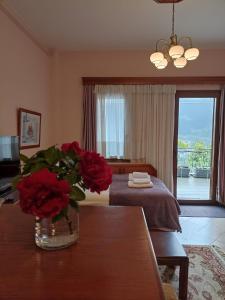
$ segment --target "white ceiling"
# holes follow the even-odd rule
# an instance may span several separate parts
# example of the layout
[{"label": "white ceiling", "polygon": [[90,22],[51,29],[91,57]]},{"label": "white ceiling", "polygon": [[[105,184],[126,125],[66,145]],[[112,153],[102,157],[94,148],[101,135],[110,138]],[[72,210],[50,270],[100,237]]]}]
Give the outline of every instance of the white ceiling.
[{"label": "white ceiling", "polygon": [[[172,13],[172,4],[158,4],[151,0],[4,0],[3,3],[13,15],[17,17],[22,24],[31,31],[34,37],[44,46],[49,48],[72,51],[75,50],[119,50],[150,49],[155,47],[156,40],[160,38],[169,38],[171,33]],[[188,35],[192,37],[194,46],[202,48],[217,49],[225,49],[225,0],[185,0],[182,2],[175,4],[175,32],[180,36]]]}]

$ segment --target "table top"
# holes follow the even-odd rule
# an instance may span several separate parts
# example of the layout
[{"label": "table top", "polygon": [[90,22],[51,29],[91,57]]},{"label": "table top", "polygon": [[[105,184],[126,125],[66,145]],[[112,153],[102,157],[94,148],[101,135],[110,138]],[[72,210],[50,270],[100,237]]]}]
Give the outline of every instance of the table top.
[{"label": "table top", "polygon": [[54,251],[42,250],[35,246],[34,237],[34,217],[22,213],[17,205],[3,205],[0,212],[0,300],[7,300],[73,300],[139,300],[164,299],[161,283],[159,277],[156,261],[141,207],[81,207],[80,216],[80,237],[78,242],[68,248]]}]

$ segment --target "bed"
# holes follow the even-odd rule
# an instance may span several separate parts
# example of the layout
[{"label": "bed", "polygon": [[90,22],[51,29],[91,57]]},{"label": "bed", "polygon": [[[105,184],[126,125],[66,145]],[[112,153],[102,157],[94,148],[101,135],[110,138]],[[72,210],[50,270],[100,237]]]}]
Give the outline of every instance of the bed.
[{"label": "bed", "polygon": [[[104,192],[99,195],[87,192],[87,196],[85,201],[80,202],[82,206],[86,204],[91,205],[108,205],[131,206],[142,206],[143,208],[147,224],[149,229],[157,229],[171,231],[182,231],[179,222],[179,218],[180,210],[178,202],[162,181],[158,178],[156,169],[149,164],[137,163],[110,163],[113,173],[113,179],[111,184],[109,190]],[[133,188],[128,188],[128,174],[134,172],[134,171],[147,172],[151,175],[151,180],[153,183],[153,187],[137,189]]]}]

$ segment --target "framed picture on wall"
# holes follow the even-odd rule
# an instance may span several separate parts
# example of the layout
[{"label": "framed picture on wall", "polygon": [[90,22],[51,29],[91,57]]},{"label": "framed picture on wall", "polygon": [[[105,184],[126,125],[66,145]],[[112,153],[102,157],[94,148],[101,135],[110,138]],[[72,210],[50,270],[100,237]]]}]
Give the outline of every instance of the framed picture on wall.
[{"label": "framed picture on wall", "polygon": [[21,108],[19,108],[18,111],[18,134],[20,138],[20,149],[34,148],[40,146],[41,123],[41,113],[36,112]]}]

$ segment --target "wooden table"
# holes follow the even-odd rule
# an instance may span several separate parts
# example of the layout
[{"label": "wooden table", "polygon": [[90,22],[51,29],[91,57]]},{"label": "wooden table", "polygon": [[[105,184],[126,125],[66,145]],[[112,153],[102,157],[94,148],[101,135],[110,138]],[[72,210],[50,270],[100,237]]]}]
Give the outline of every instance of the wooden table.
[{"label": "wooden table", "polygon": [[48,251],[37,248],[34,243],[33,217],[22,213],[17,205],[3,205],[0,211],[0,300],[7,300],[83,300],[153,300],[164,299],[155,257],[146,225],[144,221],[142,208],[136,207],[82,207],[80,215],[80,238],[78,243],[66,249],[54,251]]}]

